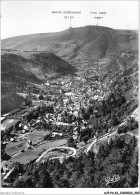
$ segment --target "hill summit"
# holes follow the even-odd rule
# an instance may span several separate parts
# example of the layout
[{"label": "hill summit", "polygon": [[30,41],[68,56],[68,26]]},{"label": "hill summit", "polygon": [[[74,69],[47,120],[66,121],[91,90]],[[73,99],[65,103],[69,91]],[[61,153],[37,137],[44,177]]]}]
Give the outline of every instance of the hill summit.
[{"label": "hill summit", "polygon": [[54,75],[59,74],[60,76],[65,75],[70,73],[75,74],[76,70],[80,74],[87,69],[88,66],[98,66],[98,61],[104,58],[108,60],[114,58],[113,56],[116,55],[121,56],[122,54],[131,53],[138,54],[138,34],[136,31],[128,30],[117,30],[106,27],[100,26],[86,26],[84,27],[70,28],[66,30],[60,32],[50,33],[45,33],[26,35],[19,36],[5,39],[1,41],[2,55],[2,82],[17,82],[23,78],[22,80],[28,79],[32,82],[42,82],[45,78],[49,78]]},{"label": "hill summit", "polygon": [[52,52],[60,57],[61,57],[69,62],[75,62],[76,59],[89,58],[95,59],[109,56],[115,52],[123,52],[134,51],[138,50],[138,36],[136,31],[126,30],[117,30],[106,27],[100,26],[84,26],[86,27],[70,28],[61,32],[49,33],[45,33],[26,35],[19,36],[6,39],[2,40],[1,45],[2,49],[14,49],[32,51],[47,51]]}]

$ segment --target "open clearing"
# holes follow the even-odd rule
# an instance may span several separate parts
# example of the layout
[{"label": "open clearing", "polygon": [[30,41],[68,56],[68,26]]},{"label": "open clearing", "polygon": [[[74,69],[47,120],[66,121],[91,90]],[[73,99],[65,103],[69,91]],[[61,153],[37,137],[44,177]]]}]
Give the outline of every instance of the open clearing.
[{"label": "open clearing", "polygon": [[44,136],[48,135],[51,132],[47,131],[41,131],[33,130],[35,131],[31,132],[21,135],[20,138],[22,140],[20,140],[16,142],[9,142],[6,147],[6,151],[9,156],[11,156],[16,153],[20,151],[25,149],[26,147],[26,145],[27,141],[25,140],[30,140],[28,139],[32,140],[32,142],[33,146],[34,144],[38,144],[44,140]]},{"label": "open clearing", "polygon": [[64,139],[62,140],[48,141],[44,142],[39,146],[38,147],[34,147],[32,150],[28,150],[24,152],[23,152],[16,156],[11,158],[10,161],[10,163],[15,162],[19,162],[23,164],[27,164],[28,163],[32,160],[36,159],[43,151],[53,147],[63,146],[67,144],[67,140]]}]

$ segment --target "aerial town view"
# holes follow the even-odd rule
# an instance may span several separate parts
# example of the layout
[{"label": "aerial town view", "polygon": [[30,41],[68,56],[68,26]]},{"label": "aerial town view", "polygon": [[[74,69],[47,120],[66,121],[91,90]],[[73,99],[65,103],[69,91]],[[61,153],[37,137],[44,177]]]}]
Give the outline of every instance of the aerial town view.
[{"label": "aerial town view", "polygon": [[[138,114],[139,110],[138,105],[138,33],[137,29],[115,28],[104,25],[100,25],[100,17],[95,17],[95,24],[73,27],[75,18],[81,17],[83,11],[52,11],[52,16],[57,19],[58,15],[62,15],[64,21],[67,17],[70,25],[67,29],[55,32],[47,31],[47,33],[20,33],[16,35],[9,36],[8,34],[1,41],[1,184],[2,188],[116,188],[138,188],[138,160],[139,156],[138,143]],[[3,20],[9,16],[5,9],[13,11],[13,19],[16,14],[22,14],[26,11],[27,17],[21,19],[21,23],[28,18],[28,8],[23,6],[24,0],[22,3],[23,8],[20,13],[16,11],[15,7],[20,8],[21,2],[6,1],[2,8]],[[104,21],[108,13],[101,10],[100,15]],[[33,14],[37,5],[30,2],[33,6],[32,13]],[[97,12],[89,12],[95,16]],[[130,5],[130,9],[134,8]],[[6,28],[3,24],[3,29]]]}]

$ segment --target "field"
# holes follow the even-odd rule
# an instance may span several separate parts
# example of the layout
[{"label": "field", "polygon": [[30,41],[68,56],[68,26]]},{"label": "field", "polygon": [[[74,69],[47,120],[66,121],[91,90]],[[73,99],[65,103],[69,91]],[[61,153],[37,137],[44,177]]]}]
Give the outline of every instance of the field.
[{"label": "field", "polygon": [[30,132],[22,135],[22,133],[19,139],[19,141],[15,142],[9,142],[6,147],[6,150],[7,154],[11,156],[26,148],[26,145],[27,141],[25,141],[30,139],[31,140],[33,145],[37,145],[38,144],[44,140],[44,135],[45,137],[48,133],[49,135],[49,131],[39,131],[35,130],[32,132]]},{"label": "field", "polygon": [[[19,153],[18,155],[11,158],[10,161],[10,165],[13,162],[19,162],[25,164],[29,163],[30,161],[35,159],[44,151],[52,147],[55,147],[65,145],[67,144],[67,140],[63,139],[65,140],[48,141],[42,142],[42,144],[39,144],[41,145],[35,147],[31,150],[28,150],[24,152]],[[25,148],[25,146],[23,142],[22,145],[23,143],[22,148]]]},{"label": "field", "polygon": [[51,132],[47,131],[43,131],[33,130],[35,131],[28,133],[26,136],[25,134],[25,138],[32,140],[32,144],[35,145],[33,144],[37,144],[45,139],[43,138]]}]

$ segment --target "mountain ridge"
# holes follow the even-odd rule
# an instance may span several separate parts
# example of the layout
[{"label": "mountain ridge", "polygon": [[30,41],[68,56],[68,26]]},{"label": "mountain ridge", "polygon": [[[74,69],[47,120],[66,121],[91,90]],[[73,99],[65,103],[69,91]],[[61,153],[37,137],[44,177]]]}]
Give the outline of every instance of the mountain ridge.
[{"label": "mountain ridge", "polygon": [[[35,76],[42,81],[49,77],[53,71],[53,75],[57,75],[61,76],[65,74],[79,72],[79,74],[83,73],[90,65],[92,69],[96,68],[98,60],[105,59],[107,60],[103,63],[103,67],[105,63],[109,63],[110,59],[113,59],[115,55],[120,56],[124,53],[131,53],[138,54],[138,34],[132,30],[120,30],[112,29],[108,27],[96,26],[90,26],[92,25],[87,26],[74,28],[70,28],[63,31],[50,33],[42,33],[30,35],[24,35],[6,39],[1,41],[1,46],[2,60],[5,53],[9,54],[12,53],[16,54],[17,63],[19,63],[19,55],[26,59],[26,63],[22,61],[24,69],[34,75],[32,78]],[[34,56],[36,58],[38,55],[38,60],[33,59]],[[43,63],[39,60],[43,59]],[[2,70],[3,68],[3,62],[2,64]],[[8,60],[8,56],[6,60]],[[102,64],[102,62],[99,63]]]},{"label": "mountain ridge", "polygon": [[[93,27],[91,26],[96,27],[95,25],[85,25],[87,26],[75,27],[70,27],[64,30],[55,32],[39,33],[27,34],[14,36],[5,38],[4,37],[1,41],[7,40],[12,38],[16,38],[26,36],[32,36],[45,35],[47,34],[50,35],[48,34],[52,35],[53,34],[65,32],[69,30],[70,29],[82,28],[87,27]],[[97,27],[102,27],[114,30],[118,31],[116,30],[123,31],[129,31],[136,32],[137,34],[138,30],[139,29],[114,29],[110,27],[100,26]]]},{"label": "mountain ridge", "polygon": [[40,84],[46,80],[49,79],[54,76],[59,77],[69,74],[74,74],[76,70],[76,68],[71,66],[70,64],[59,57],[52,53],[46,52],[48,53],[42,52],[33,52],[13,51],[7,51],[2,50],[1,59],[1,72],[2,90],[2,94],[8,88],[19,86],[21,87],[26,86],[26,81]]},{"label": "mountain ridge", "polygon": [[108,27],[96,26],[89,26],[91,25],[83,27],[70,28],[63,31],[50,33],[43,33],[28,35],[24,35],[6,39],[2,40],[1,47],[3,49],[14,49],[30,51],[40,51],[51,52],[58,56],[72,65],[76,65],[78,59],[82,60],[85,58],[96,59],[105,57],[109,57],[115,52],[127,52],[132,51],[136,52],[138,49],[138,35],[136,32],[129,30],[118,30],[112,29]]}]

